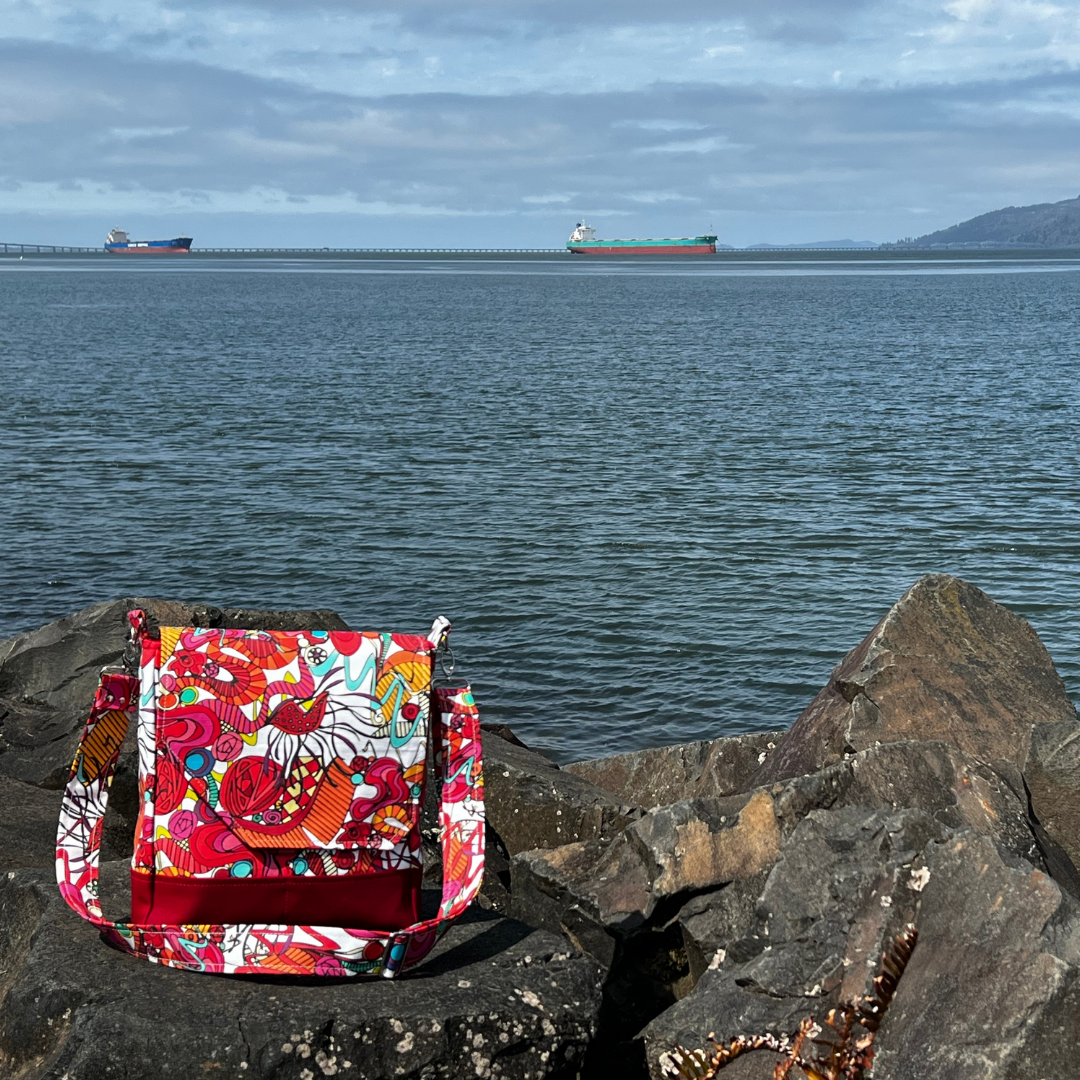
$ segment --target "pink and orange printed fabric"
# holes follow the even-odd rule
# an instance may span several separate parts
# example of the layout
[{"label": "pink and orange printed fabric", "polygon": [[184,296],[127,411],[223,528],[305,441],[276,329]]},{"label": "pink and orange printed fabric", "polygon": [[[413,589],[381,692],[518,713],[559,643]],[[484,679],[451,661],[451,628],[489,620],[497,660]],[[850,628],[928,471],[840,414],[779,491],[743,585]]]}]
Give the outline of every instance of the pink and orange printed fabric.
[{"label": "pink and orange printed fabric", "polygon": [[[390,976],[421,959],[480,889],[484,849],[483,790],[479,717],[469,688],[432,689],[433,658],[450,625],[438,619],[427,636],[318,631],[294,632],[161,628],[160,637],[149,635],[142,612],[131,615],[142,650],[140,678],[104,673],[66,791],[58,836],[57,877],[65,900],[120,948],[160,963],[210,972]],[[133,923],[118,923],[103,918],[97,887],[101,824],[118,751],[132,714],[137,713],[141,803],[132,865]],[[437,918],[416,923],[421,863],[419,829],[430,724],[443,781],[440,817],[444,864],[443,898]],[[379,915],[368,929],[307,925],[289,912],[346,912],[342,920],[369,909]],[[245,912],[234,922],[212,917],[221,910]],[[191,911],[196,917],[173,921],[172,913]]]}]

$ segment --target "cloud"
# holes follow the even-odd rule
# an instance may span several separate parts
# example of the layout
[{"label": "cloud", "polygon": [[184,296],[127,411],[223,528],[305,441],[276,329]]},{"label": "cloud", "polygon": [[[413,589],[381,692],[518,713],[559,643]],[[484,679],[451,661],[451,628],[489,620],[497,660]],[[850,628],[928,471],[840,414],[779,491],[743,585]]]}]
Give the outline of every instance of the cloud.
[{"label": "cloud", "polygon": [[939,0],[734,0],[719,6],[705,0],[679,0],[661,5],[645,0],[461,0],[321,0],[112,0],[96,5],[83,0],[17,1],[5,9],[4,32],[15,38],[94,49],[118,62],[198,59],[215,68],[260,77],[281,77],[314,90],[370,96],[416,92],[510,95],[531,92],[627,92],[670,81],[807,86],[826,84],[838,69],[851,84],[865,80],[896,86],[1010,77],[1074,68],[1080,60],[1080,24],[1074,6],[1029,0],[958,0],[945,8]]},{"label": "cloud", "polygon": [[701,130],[706,126],[699,121],[682,119],[678,120],[670,119],[648,119],[636,120],[618,120],[611,125],[616,128],[630,127],[646,131],[658,131]]},{"label": "cloud", "polygon": [[138,127],[128,128],[120,127],[112,128],[108,134],[115,138],[125,141],[165,138],[178,135],[189,130],[187,125],[170,127]]},{"label": "cloud", "polygon": [[[360,9],[384,37],[364,43],[339,33],[333,50],[291,46],[273,21],[306,18],[290,7],[249,9],[281,69],[277,75],[236,69],[183,45],[195,31],[239,9],[208,6],[177,11],[172,42],[139,51],[120,34],[107,49],[32,38],[0,40],[0,215],[79,215],[133,213],[286,216],[445,221],[471,241],[483,228],[564,229],[583,216],[621,218],[620,233],[684,235],[713,224],[727,242],[812,236],[808,220],[829,223],[822,235],[904,236],[917,206],[920,234],[991,208],[1074,196],[1080,163],[1080,74],[1051,57],[1020,74],[1005,66],[979,74],[899,82],[859,76],[860,60],[819,66],[820,78],[803,83],[780,74],[713,77],[735,54],[705,55],[705,29],[686,52],[663,27],[653,36],[657,53],[669,50],[668,78],[611,89],[589,83],[556,93],[523,76],[512,91],[497,79],[468,92],[446,90],[450,75],[423,73],[433,55],[447,69],[458,62],[445,50],[438,56],[373,4]],[[390,60],[416,68],[408,80],[374,84],[374,75],[350,89],[328,89],[309,76],[320,65],[375,65]],[[603,65],[639,49],[645,28],[613,26],[569,51]],[[1013,34],[1017,7],[1000,4],[993,15],[972,10],[966,21],[930,7],[904,25],[921,34],[945,24],[979,27],[982,42],[995,18]],[[823,55],[817,45],[789,45],[791,61]],[[831,8],[856,21],[873,12],[865,4]],[[145,6],[144,33],[154,34],[155,0],[137,0]],[[323,16],[340,31],[353,18],[326,8]],[[521,59],[521,40],[515,38],[505,68]],[[134,0],[113,0],[133,22]],[[712,40],[743,33],[733,21]]]},{"label": "cloud", "polygon": [[699,196],[690,196],[670,191],[642,191],[625,194],[624,198],[636,203],[651,205],[674,202],[693,203],[701,201]]},{"label": "cloud", "polygon": [[194,190],[153,191],[137,187],[84,182],[71,184],[29,182],[7,185],[1,189],[0,206],[15,204],[24,213],[48,214],[59,211],[70,215],[181,215],[191,212],[203,214],[321,215],[325,214],[385,217],[429,218],[506,216],[510,210],[465,209],[411,202],[366,201],[349,192],[332,195],[299,196],[277,189],[254,187],[240,191]]},{"label": "cloud", "polygon": [[732,142],[725,136],[710,136],[697,139],[676,141],[655,145],[635,148],[634,152],[638,154],[666,153],[681,154],[687,153],[706,154],[721,150],[736,150],[749,148],[749,144],[741,144]]}]

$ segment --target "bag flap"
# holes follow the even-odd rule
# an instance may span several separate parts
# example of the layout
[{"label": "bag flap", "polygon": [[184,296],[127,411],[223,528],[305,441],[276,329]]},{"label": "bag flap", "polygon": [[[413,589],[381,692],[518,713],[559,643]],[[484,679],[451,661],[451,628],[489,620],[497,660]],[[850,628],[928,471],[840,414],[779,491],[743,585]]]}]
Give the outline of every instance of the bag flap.
[{"label": "bag flap", "polygon": [[255,849],[390,849],[407,841],[418,825],[428,733],[434,654],[438,642],[422,636],[330,631],[252,631],[162,627],[152,661],[143,668],[144,698],[152,692],[156,745],[155,840],[172,839],[204,866],[236,858],[237,846]]}]

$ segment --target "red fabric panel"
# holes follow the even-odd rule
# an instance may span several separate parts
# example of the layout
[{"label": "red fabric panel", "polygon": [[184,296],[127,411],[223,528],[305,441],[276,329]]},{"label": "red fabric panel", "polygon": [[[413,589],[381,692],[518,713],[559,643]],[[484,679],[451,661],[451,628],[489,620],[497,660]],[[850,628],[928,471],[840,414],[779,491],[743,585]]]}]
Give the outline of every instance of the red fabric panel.
[{"label": "red fabric panel", "polygon": [[180,878],[159,876],[132,871],[132,922],[144,925],[181,924],[239,924],[261,923],[343,927],[370,930],[399,930],[418,921],[422,869],[411,868],[335,878],[315,877],[262,878],[249,880]]}]

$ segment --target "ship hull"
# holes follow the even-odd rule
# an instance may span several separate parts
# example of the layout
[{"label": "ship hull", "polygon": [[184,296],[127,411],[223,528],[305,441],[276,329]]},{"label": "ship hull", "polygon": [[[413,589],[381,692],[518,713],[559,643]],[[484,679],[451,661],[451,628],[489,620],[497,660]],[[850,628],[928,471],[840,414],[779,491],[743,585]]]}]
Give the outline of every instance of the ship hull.
[{"label": "ship hull", "polygon": [[190,254],[191,237],[179,237],[171,240],[155,241],[130,241],[122,243],[105,244],[105,250],[112,254]]},{"label": "ship hull", "polygon": [[619,245],[597,244],[593,245],[579,244],[567,244],[568,250],[575,254],[598,255],[696,255],[715,254],[715,246],[706,244],[682,245],[643,245],[639,246],[627,244]]},{"label": "ship hull", "polygon": [[697,255],[716,254],[716,238],[703,236],[694,238],[645,240],[615,240],[569,241],[566,246],[572,254],[598,255]]}]

